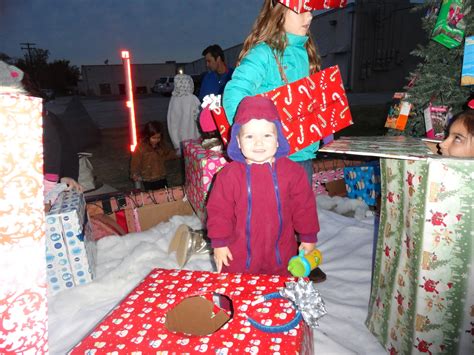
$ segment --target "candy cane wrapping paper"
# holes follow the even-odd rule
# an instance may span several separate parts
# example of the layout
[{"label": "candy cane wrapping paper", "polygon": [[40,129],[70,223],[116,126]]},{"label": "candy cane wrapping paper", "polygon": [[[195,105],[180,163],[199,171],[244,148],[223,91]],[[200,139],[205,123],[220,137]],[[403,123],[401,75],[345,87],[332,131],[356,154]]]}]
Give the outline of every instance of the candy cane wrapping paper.
[{"label": "candy cane wrapping paper", "polygon": [[290,154],[300,150],[348,126],[353,123],[341,75],[338,66],[333,66],[312,75],[260,95],[268,97],[274,102],[280,114],[280,118],[283,126],[283,133],[290,144]]},{"label": "candy cane wrapping paper", "polygon": [[295,12],[299,13],[317,10],[345,7],[347,3],[347,0],[279,0],[280,3],[289,8]]},{"label": "candy cane wrapping paper", "polygon": [[[283,132],[290,146],[290,155],[348,126],[353,123],[341,75],[338,66],[333,66],[294,82],[259,95],[268,97],[272,100],[278,109],[283,127]],[[211,111],[224,141],[229,141],[230,127],[222,107]]]}]

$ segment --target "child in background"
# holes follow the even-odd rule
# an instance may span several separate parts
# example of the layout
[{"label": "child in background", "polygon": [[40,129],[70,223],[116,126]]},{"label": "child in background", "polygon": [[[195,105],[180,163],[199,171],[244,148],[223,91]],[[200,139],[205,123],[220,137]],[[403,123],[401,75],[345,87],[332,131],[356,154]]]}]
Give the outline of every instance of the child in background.
[{"label": "child in background", "polygon": [[[232,124],[236,110],[240,102],[244,97],[257,95],[298,80],[321,70],[321,61],[310,33],[310,25],[313,18],[308,4],[301,10],[306,12],[297,13],[283,5],[284,0],[265,0],[261,10],[254,24],[251,32],[245,41],[232,77],[226,86],[223,97],[223,106],[230,124]],[[303,166],[310,186],[312,182],[313,168],[312,162],[319,147],[319,141],[289,156],[289,158]],[[326,280],[326,275],[319,267],[311,272],[310,278],[316,282]]]},{"label": "child in background", "polygon": [[156,121],[151,121],[146,123],[142,132],[142,139],[140,143],[132,154],[131,165],[131,177],[135,182],[142,181],[145,190],[154,190],[163,188],[167,185],[165,165],[165,161],[169,159],[173,159],[177,156],[174,151],[166,147],[162,139],[162,131],[161,124]]},{"label": "child in background", "polygon": [[197,125],[197,119],[200,109],[200,100],[193,94],[194,88],[194,84],[191,76],[184,74],[179,74],[174,77],[174,89],[169,104],[167,116],[168,130],[171,140],[175,149],[180,156],[181,152],[181,149],[180,145],[182,141],[190,139],[195,139],[200,137]]},{"label": "child in background", "polygon": [[[472,108],[461,112],[454,116],[448,126],[448,135],[443,142],[439,144],[442,156],[461,157],[467,157],[474,158],[474,110]],[[474,107],[474,100],[468,103]]]},{"label": "child in background", "polygon": [[207,228],[218,272],[234,272],[290,275],[287,269],[289,259],[297,254],[298,249],[295,231],[299,234],[301,243],[300,248],[309,254],[315,247],[319,225],[315,199],[302,167],[288,159],[289,146],[283,134],[278,112],[272,101],[263,97],[247,97],[242,100],[236,115],[227,152],[233,161],[225,166],[217,175],[207,205]]}]

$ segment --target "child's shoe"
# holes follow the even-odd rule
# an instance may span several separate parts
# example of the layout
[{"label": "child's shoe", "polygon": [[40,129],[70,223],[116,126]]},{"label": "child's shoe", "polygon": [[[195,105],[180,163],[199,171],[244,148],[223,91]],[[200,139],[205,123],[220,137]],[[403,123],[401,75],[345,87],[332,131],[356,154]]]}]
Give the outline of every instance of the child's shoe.
[{"label": "child's shoe", "polygon": [[311,281],[315,283],[319,283],[325,281],[326,279],[326,274],[318,267],[314,269],[313,269],[308,276]]}]

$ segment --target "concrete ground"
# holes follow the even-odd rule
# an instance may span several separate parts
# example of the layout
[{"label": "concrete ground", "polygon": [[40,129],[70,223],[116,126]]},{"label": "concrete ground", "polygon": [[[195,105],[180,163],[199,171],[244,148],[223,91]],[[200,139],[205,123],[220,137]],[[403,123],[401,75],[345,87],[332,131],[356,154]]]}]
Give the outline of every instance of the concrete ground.
[{"label": "concrete ground", "polygon": [[[101,131],[100,143],[85,150],[93,154],[91,159],[98,182],[122,191],[133,189],[133,184],[129,177],[129,165],[130,159],[128,129],[128,115],[124,97],[109,97],[105,98],[87,97],[82,97],[81,102],[93,121]],[[393,93],[368,93],[348,94],[354,124],[338,133],[336,136],[381,135],[385,134],[384,124]],[[166,124],[168,104],[170,98],[154,94],[137,96],[136,101],[136,116],[140,125],[152,120],[157,120]],[[184,184],[183,160],[169,161],[168,168],[168,183],[172,186]],[[67,97],[61,97],[45,105],[47,109],[61,116],[64,112],[71,98]],[[171,144],[167,135],[168,144]]]}]

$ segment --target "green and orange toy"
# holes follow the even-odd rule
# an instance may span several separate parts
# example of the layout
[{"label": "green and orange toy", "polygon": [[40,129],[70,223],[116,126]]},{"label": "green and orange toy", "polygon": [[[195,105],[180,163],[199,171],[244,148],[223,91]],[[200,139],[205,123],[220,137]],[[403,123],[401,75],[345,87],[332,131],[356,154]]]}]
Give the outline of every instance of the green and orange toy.
[{"label": "green and orange toy", "polygon": [[322,254],[318,249],[314,249],[311,253],[305,255],[305,250],[303,249],[299,251],[299,255],[295,256],[291,258],[288,264],[288,271],[295,277],[308,277],[311,271],[319,266],[322,262]]}]

